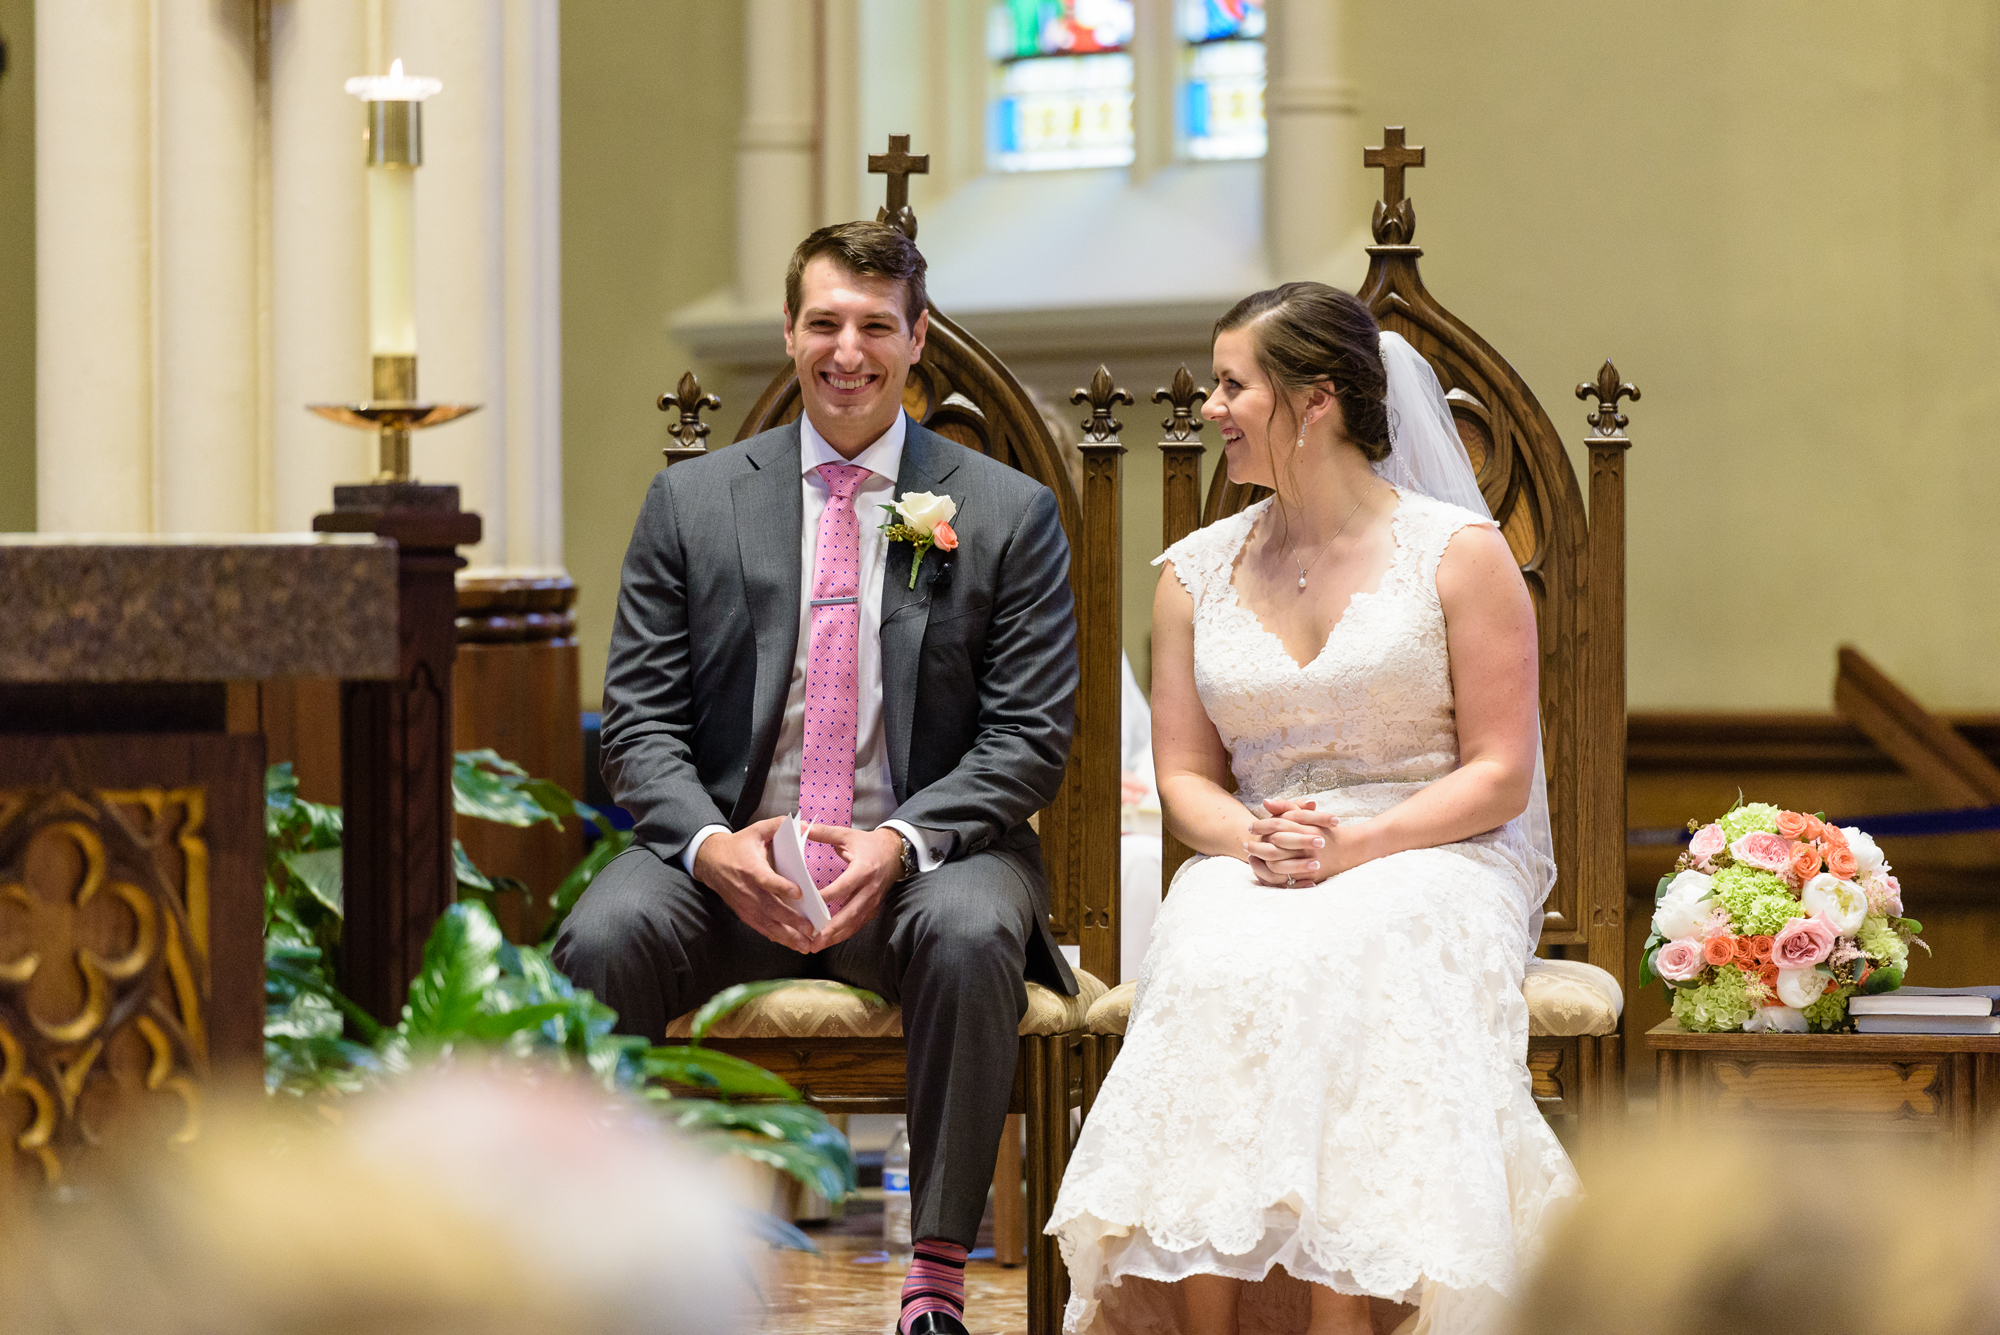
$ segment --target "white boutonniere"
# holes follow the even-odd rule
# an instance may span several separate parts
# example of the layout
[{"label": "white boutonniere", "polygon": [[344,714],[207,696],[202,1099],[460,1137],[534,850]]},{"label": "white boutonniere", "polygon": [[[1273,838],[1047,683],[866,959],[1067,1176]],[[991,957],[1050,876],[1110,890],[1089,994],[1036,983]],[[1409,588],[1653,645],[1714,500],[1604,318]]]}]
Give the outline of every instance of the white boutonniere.
[{"label": "white boutonniere", "polygon": [[890,542],[908,542],[913,548],[909,587],[914,588],[924,554],[933,546],[944,552],[956,551],[958,539],[949,521],[955,516],[958,507],[952,498],[925,492],[907,493],[891,505],[881,506],[891,517],[879,526]]}]

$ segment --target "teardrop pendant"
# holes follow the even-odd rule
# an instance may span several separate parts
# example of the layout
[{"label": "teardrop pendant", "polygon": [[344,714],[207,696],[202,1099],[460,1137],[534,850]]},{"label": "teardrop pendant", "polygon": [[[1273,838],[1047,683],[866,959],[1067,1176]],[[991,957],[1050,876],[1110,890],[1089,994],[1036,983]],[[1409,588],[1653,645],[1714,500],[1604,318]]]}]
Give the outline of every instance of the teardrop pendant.
[{"label": "teardrop pendant", "polygon": [[1307,585],[1305,572],[1301,571],[1297,586],[1299,590],[1303,591]]}]

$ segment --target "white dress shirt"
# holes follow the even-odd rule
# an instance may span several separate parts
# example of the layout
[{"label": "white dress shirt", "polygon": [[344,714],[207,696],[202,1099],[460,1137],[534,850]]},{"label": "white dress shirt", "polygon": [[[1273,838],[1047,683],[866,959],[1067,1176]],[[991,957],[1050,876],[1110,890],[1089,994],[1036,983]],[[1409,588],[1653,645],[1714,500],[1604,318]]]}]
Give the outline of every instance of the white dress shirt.
[{"label": "white dress shirt", "polygon": [[[892,503],[907,430],[907,416],[899,411],[890,429],[851,460],[844,458],[822,437],[805,414],[799,417],[803,506],[799,624],[795,657],[779,734],[754,820],[793,815],[798,810],[811,623],[810,593],[814,583],[817,534],[831,492],[818,470],[824,464],[853,464],[871,473],[852,498],[859,529],[859,629],[857,655],[858,709],[851,829],[872,831],[885,825],[903,835],[916,849],[919,871],[930,872],[948,857],[956,837],[949,832],[928,831],[889,818],[896,806],[882,719],[883,686],[879,635],[885,563],[888,545],[879,525],[888,518],[880,507]],[[683,854],[684,868],[692,875],[699,847],[711,834],[728,831],[724,825],[709,825],[696,832]]]}]

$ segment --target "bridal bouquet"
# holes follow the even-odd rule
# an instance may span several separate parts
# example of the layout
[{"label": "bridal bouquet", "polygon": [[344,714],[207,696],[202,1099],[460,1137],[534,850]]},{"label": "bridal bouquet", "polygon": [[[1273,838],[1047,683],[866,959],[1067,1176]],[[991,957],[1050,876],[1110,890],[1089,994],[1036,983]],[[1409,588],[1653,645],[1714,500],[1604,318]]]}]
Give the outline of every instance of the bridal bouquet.
[{"label": "bridal bouquet", "polygon": [[1854,995],[1899,988],[1921,925],[1903,916],[1899,884],[1874,840],[1857,827],[1833,827],[1816,816],[1740,801],[1728,812],[1706,826],[1690,821],[1691,841],[1671,875],[1662,878],[1641,969],[1641,986],[1658,976],[1669,988],[1673,1015],[1687,1031],[1825,1031],[1848,1027],[1847,1000]]}]

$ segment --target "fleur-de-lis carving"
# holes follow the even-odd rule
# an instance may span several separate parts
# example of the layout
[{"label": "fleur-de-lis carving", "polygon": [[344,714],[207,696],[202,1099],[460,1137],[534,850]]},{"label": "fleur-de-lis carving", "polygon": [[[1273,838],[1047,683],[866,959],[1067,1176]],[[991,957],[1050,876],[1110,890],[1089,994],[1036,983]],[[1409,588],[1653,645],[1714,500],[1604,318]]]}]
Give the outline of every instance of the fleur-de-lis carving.
[{"label": "fleur-de-lis carving", "polygon": [[[699,419],[703,410],[721,410],[721,401],[718,395],[703,392],[699,380],[691,369],[681,376],[675,392],[661,395],[657,405],[661,412],[678,408],[679,415],[671,431],[681,450],[706,450],[704,440],[710,434],[711,426]],[[676,448],[671,446],[662,452],[669,452]]]},{"label": "fleur-de-lis carving", "polygon": [[1197,386],[1184,362],[1177,370],[1169,387],[1157,389],[1152,397],[1153,403],[1170,403],[1172,415],[1162,423],[1170,442],[1190,442],[1206,424],[1195,412],[1208,396],[1208,391]]},{"label": "fleur-de-lis carving", "polygon": [[1074,405],[1088,403],[1091,407],[1091,416],[1080,423],[1084,432],[1083,445],[1102,444],[1116,441],[1123,425],[1112,416],[1112,409],[1119,404],[1134,405],[1136,401],[1129,392],[1116,386],[1106,366],[1100,365],[1094,373],[1088,388],[1077,388],[1069,398]]},{"label": "fleur-de-lis carving", "polygon": [[1581,401],[1596,398],[1598,405],[1587,417],[1594,438],[1619,436],[1629,419],[1616,409],[1620,399],[1640,400],[1640,390],[1632,383],[1622,381],[1614,364],[1607,359],[1600,370],[1594,383],[1588,382],[1577,385],[1576,394]]}]

